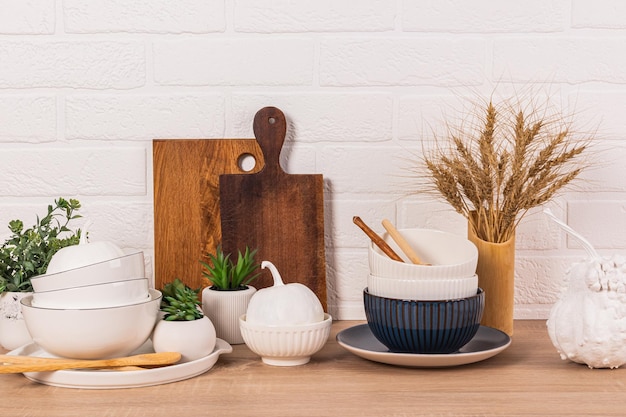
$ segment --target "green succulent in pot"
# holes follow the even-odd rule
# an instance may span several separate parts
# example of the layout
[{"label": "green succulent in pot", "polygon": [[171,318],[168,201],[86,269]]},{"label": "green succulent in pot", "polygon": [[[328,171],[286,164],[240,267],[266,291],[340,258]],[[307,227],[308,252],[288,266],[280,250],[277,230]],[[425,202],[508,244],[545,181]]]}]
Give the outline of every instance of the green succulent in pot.
[{"label": "green succulent in pot", "polygon": [[198,296],[200,289],[193,289],[183,283],[180,279],[177,278],[172,282],[165,284],[162,290],[163,297],[161,303],[160,310],[165,313],[164,320],[169,321],[191,321],[201,319],[204,315],[201,309],[201,303]]},{"label": "green succulent in pot", "polygon": [[9,292],[32,292],[32,286],[30,278],[39,275],[45,274],[49,263],[55,253],[66,246],[77,245],[80,241],[81,233],[80,229],[73,231],[69,228],[69,224],[72,220],[82,217],[75,213],[82,207],[78,200],[60,198],[55,200],[53,205],[48,205],[46,215],[42,217],[37,216],[36,224],[26,229],[22,220],[10,220],[8,227],[12,234],[0,245],[0,293]]},{"label": "green succulent in pot", "polygon": [[162,320],[156,322],[152,337],[152,342],[155,352],[181,352],[181,362],[187,362],[206,357],[214,350],[217,341],[215,328],[211,320],[202,312],[198,295],[201,289],[192,289],[177,278],[172,282],[165,284],[161,291],[163,295],[160,308],[161,312],[165,313]]},{"label": "green succulent in pot", "polygon": [[216,254],[207,254],[211,264],[200,260],[203,267],[202,275],[212,284],[210,288],[214,290],[227,291],[243,290],[261,274],[261,272],[253,273],[260,269],[260,264],[255,261],[255,257],[257,249],[251,251],[247,246],[243,254],[239,250],[236,262],[231,259],[231,254],[224,254],[220,244],[216,250]]}]

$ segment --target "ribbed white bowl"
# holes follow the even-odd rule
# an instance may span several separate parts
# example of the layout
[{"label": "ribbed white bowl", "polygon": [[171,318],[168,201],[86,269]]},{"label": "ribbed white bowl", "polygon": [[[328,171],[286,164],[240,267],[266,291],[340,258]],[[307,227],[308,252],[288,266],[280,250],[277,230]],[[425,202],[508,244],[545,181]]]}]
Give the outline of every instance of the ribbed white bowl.
[{"label": "ribbed white bowl", "polygon": [[478,287],[478,278],[476,274],[465,277],[452,278],[416,279],[399,279],[375,276],[370,274],[368,277],[368,283],[369,293],[376,296],[381,297],[403,300],[418,300],[425,301],[461,299],[475,295]]},{"label": "ribbed white bowl", "polygon": [[324,346],[330,334],[332,318],[329,314],[325,314],[323,321],[311,324],[291,326],[268,326],[247,323],[245,314],[239,318],[241,333],[246,344],[253,352],[259,355],[264,363],[277,366],[290,366],[306,364],[310,361],[310,357]]},{"label": "ribbed white bowl", "polygon": [[466,277],[475,274],[478,260],[478,251],[475,245],[465,237],[441,231],[429,229],[400,229],[399,231],[423,262],[431,265],[415,265],[408,260],[402,251],[387,233],[381,235],[384,239],[405,262],[401,262],[393,260],[383,253],[375,244],[371,243],[368,252],[370,273],[374,275],[384,277],[408,279],[427,278],[445,278]]}]

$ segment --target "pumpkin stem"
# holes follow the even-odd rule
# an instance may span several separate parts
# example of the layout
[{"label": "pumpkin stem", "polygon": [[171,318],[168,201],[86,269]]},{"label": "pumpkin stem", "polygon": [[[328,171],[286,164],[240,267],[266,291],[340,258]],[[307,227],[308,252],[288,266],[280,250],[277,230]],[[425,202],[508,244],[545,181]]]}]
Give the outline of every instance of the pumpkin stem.
[{"label": "pumpkin stem", "polygon": [[267,261],[262,261],[261,266],[262,269],[268,268],[270,271],[272,275],[274,282],[274,286],[281,286],[285,285],[280,274],[277,269],[271,262]]}]

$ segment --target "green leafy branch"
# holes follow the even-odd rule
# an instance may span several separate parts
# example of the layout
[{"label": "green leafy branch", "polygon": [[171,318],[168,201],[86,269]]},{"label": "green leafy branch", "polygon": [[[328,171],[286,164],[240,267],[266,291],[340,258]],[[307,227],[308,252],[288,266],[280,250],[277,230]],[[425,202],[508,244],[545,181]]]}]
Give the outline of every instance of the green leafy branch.
[{"label": "green leafy branch", "polygon": [[[72,231],[68,226],[71,221],[82,216],[74,213],[82,207],[78,200],[60,198],[54,201],[54,205],[48,205],[46,215],[41,218],[37,215],[36,224],[25,230],[23,220],[11,220],[8,227],[12,234],[0,247],[0,293],[8,291],[28,292],[32,290],[31,277],[44,274],[53,255],[59,250],[65,247],[78,244],[81,236],[81,230]],[[70,233],[65,237],[61,237],[65,233]]]}]

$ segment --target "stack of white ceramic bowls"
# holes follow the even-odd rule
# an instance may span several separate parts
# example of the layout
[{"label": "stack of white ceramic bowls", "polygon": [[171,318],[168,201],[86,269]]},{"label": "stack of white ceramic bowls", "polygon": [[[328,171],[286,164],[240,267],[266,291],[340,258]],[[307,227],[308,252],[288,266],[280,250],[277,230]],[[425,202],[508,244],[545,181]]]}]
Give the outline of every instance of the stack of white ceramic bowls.
[{"label": "stack of white ceramic bowls", "polygon": [[395,261],[383,253],[377,246],[372,243],[368,252],[370,273],[368,277],[369,294],[394,299],[417,300],[440,300],[465,298],[476,294],[478,287],[478,278],[476,274],[478,251],[474,244],[464,237],[441,231],[429,229],[402,229],[398,231],[418,256],[423,264],[413,264],[388,234],[384,234],[383,238],[396,253],[403,258],[404,262]]},{"label": "stack of white ceramic bowls", "polygon": [[[369,327],[376,338],[393,352],[425,354],[444,354],[456,352],[473,338],[478,330],[484,307],[484,293],[478,286],[478,278],[475,273],[478,259],[478,252],[474,244],[465,238],[441,231],[425,229],[406,229],[398,231],[423,264],[414,264],[407,259],[403,262],[393,260],[372,244],[369,249],[370,273],[368,279],[368,287],[363,291],[365,312]],[[405,255],[390,237],[385,234],[384,239],[399,256]]]},{"label": "stack of white ceramic bowls", "polygon": [[127,254],[112,242],[95,242],[76,245],[61,249],[52,258],[46,274],[31,278],[34,294],[22,299],[22,310],[27,327],[35,343],[50,353],[58,356],[82,359],[95,359],[126,355],[137,349],[148,339],[158,317],[161,295],[159,291],[149,288],[149,283],[145,275],[144,257],[142,252]]}]

